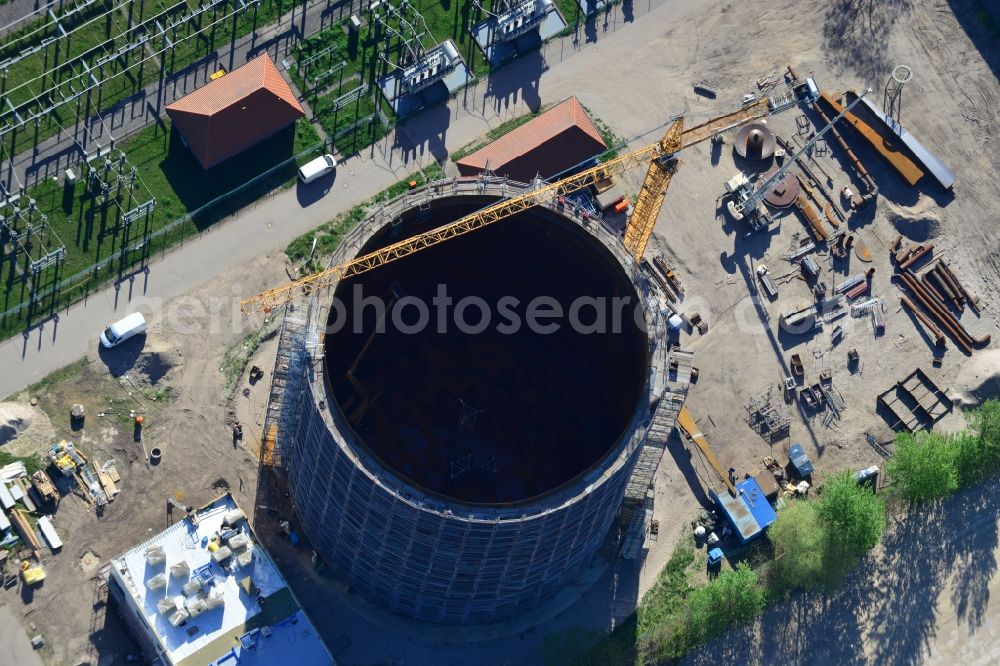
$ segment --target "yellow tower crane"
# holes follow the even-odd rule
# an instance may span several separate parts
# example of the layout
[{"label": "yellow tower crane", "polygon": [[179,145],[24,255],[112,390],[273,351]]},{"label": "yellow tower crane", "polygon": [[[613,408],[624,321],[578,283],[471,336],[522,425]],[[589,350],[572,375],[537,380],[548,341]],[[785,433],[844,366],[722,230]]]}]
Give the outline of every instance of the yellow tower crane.
[{"label": "yellow tower crane", "polygon": [[624,244],[637,260],[641,260],[678,162],[677,153],[723,132],[768,115],[770,111],[767,99],[762,99],[738,110],[685,130],[682,117],[674,119],[660,141],[612,159],[594,167],[514,197],[497,202],[446,225],[413,236],[325,270],[261,293],[240,302],[243,313],[268,312],[294,299],[335,284],[339,280],[364,273],[427,248],[487,226],[533,207],[551,202],[559,197],[583,189],[642,164],[649,164],[645,179],[625,229]]}]

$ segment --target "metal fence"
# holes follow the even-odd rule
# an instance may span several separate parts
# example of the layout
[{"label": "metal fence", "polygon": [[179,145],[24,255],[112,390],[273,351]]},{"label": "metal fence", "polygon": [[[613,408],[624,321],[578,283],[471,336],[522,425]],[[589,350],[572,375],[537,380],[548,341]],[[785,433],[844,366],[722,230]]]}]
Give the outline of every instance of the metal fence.
[{"label": "metal fence", "polygon": [[[171,233],[217,206],[258,186],[294,161],[326,146],[328,142],[320,142],[278,164],[235,189],[215,198],[196,209],[170,222],[143,239],[132,244],[116,255],[107,257],[36,294],[29,300],[0,313],[0,319],[5,319],[45,300],[54,294],[58,295],[98,277],[101,271],[111,266],[123,256],[130,256],[137,251],[140,255],[132,265],[144,266],[150,254],[142,251],[157,240]],[[667,0],[647,0],[638,3],[630,1],[607,5],[593,14],[569,25],[562,36],[551,39],[543,45],[540,52],[546,63],[552,65],[582,51],[586,46],[597,42],[601,34],[611,34],[667,2]],[[455,111],[476,112],[476,99],[480,98],[483,110],[489,97],[489,77],[483,77],[471,83],[457,94],[473,103],[455,101]],[[359,124],[374,120],[368,116],[350,128],[340,131],[331,141],[357,128]],[[352,10],[354,3],[327,3],[327,7],[345,7],[348,12]],[[216,219],[214,227],[229,217],[236,217],[240,211]],[[308,4],[307,11],[325,3],[321,1]],[[291,21],[293,11],[277,22]],[[519,61],[516,59],[493,71],[495,72]],[[125,265],[119,268],[119,279],[123,273]],[[265,194],[272,194],[280,188],[276,188]],[[98,288],[107,283],[99,283],[93,287]],[[386,121],[378,113],[380,123]],[[186,234],[178,240],[183,241]]]},{"label": "metal fence", "polygon": [[[0,313],[0,319],[15,315],[27,308],[57,293],[62,293],[99,276],[100,272],[117,262],[123,256],[130,256],[134,253],[140,253],[136,261],[129,266],[120,266],[119,271],[119,278],[128,267],[143,266],[150,256],[147,252],[142,252],[155,241],[173,232],[196,218],[209,212],[212,208],[224,203],[232,198],[251,190],[301,158],[314,153],[326,146],[326,142],[319,142],[281,162],[236,188],[211,200],[194,210],[173,220],[142,239],[131,244],[115,254],[100,260],[73,275],[61,280],[56,284],[36,294],[29,300]],[[235,218],[245,207],[213,222],[213,227],[230,217]],[[271,195],[283,188],[277,187],[264,194]],[[164,254],[169,248],[165,246],[163,250]],[[94,287],[103,286],[103,283]]]}]

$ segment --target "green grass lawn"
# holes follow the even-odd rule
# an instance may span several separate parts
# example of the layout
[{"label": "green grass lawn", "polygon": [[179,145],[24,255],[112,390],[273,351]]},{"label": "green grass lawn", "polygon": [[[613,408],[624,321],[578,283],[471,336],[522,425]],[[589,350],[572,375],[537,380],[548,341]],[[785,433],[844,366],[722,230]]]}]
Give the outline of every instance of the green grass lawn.
[{"label": "green grass lawn", "polygon": [[[233,16],[225,16],[231,6],[227,4],[200,16],[190,25],[180,28],[171,35],[176,47],[167,52],[165,63],[167,75],[176,72],[228,45],[234,36]],[[135,51],[124,61],[113,61],[105,66],[103,87],[99,98],[97,90],[91,93],[90,115],[101,109],[107,109],[137,93],[159,78],[160,57],[150,57],[151,53],[160,49],[160,42],[153,38],[144,50]],[[98,2],[66,25],[78,25],[68,38],[59,41],[59,63],[89,52],[82,60],[91,64],[105,51],[95,48],[128,31],[128,16],[125,8],[102,17],[105,6]],[[56,56],[52,45],[48,53],[42,51],[26,57],[10,70],[6,89],[15,106],[30,100],[61,81],[66,84],[58,90],[69,95],[69,86],[80,91],[86,81],[80,65],[46,78],[44,87],[40,77]],[[56,118],[45,118],[38,127],[28,125],[17,132],[12,150],[16,155],[77,122],[75,102],[59,107]],[[134,8],[133,25],[152,19],[168,9],[175,16],[187,8],[198,8],[198,0],[171,1],[157,0]],[[16,54],[50,34],[52,30],[44,30],[28,39],[16,42],[17,34],[24,34],[45,24],[43,18],[8,36],[0,44],[0,59]],[[262,0],[257,10],[256,25],[260,28],[276,20],[296,4],[291,0]],[[254,30],[254,13],[252,9],[237,14],[235,22],[236,40]],[[11,151],[11,138],[9,134],[4,139],[4,151]],[[204,34],[194,34],[199,27],[207,28]],[[86,114],[86,101],[80,107],[81,114]],[[209,28],[215,18],[222,19],[214,27]],[[138,64],[143,58],[149,58],[143,65]]]},{"label": "green grass lawn", "polygon": [[[305,119],[206,172],[202,169],[168,122],[152,125],[119,145],[131,164],[139,168],[140,179],[129,198],[127,189],[111,191],[118,203],[104,203],[87,192],[83,179],[70,186],[47,180],[28,192],[48,219],[49,226],[67,247],[66,259],[58,269],[48,268],[39,275],[37,288],[39,292],[110,257],[115,258],[102,269],[86,273],[78,283],[42,303],[34,314],[25,309],[0,319],[0,336],[7,336],[138,264],[144,257],[138,250],[121,257],[121,248],[140,241],[146,230],[144,220],[134,223],[128,234],[120,223],[122,212],[153,198],[158,202],[147,229],[151,234],[165,228],[179,218],[192,213],[192,219],[151,240],[145,250],[147,255],[159,252],[206,227],[273,190],[294,183],[298,164],[315,156],[312,150],[297,161],[289,158],[319,143],[319,135]],[[24,255],[0,260],[0,311],[6,311],[29,299],[29,283],[19,279]],[[203,209],[214,200],[240,187],[244,188]],[[93,166],[101,170],[104,161],[98,160]]]},{"label": "green grass lawn", "polygon": [[[143,184],[128,202],[126,193],[120,207],[127,208],[152,196],[158,203],[148,231],[153,233],[251,180],[251,184],[150,241],[142,253],[156,253],[295,178],[295,162],[270,170],[303,148],[319,142],[316,132],[305,120],[206,175],[170,130],[169,120],[149,127],[117,146],[138,169]],[[298,65],[290,72],[323,128],[334,140],[336,149],[343,154],[354,154],[387,135],[395,120],[377,88],[377,81],[394,67],[376,57],[384,51],[391,62],[397,62],[405,49],[400,39],[391,39],[387,47],[370,20],[356,36],[351,36],[338,24],[300,43],[293,60],[298,63],[332,46],[307,72]],[[45,302],[0,319],[0,336],[9,335],[90,291],[139,262],[142,256],[115,256],[123,245],[135,243],[145,230],[132,228],[130,238],[122,238],[119,204],[102,205],[85,192],[82,182],[68,188],[54,182],[42,182],[31,193],[66,246],[68,255],[58,271],[49,268],[36,277],[36,292],[54,292]],[[408,17],[424,33],[421,45],[428,49],[448,38],[453,39],[473,73],[484,74],[488,69],[467,28],[486,16],[471,4],[454,0],[414,0],[423,20]],[[167,59],[167,71],[177,71],[253,29],[255,15],[250,11],[226,18],[206,34],[183,39],[194,27],[178,31],[175,50]],[[68,53],[61,51],[60,62],[86,51],[128,29],[126,9],[86,23],[104,10],[101,4],[76,18],[80,26],[71,39]],[[139,91],[159,76],[158,57],[147,62],[140,73],[135,56],[131,62],[108,64],[104,77],[120,73],[105,84],[99,107],[106,109]],[[67,104],[35,126],[26,127],[4,138],[5,151],[19,152],[76,123],[76,104]],[[21,257],[0,258],[0,313],[28,299],[29,286],[19,275],[23,267]],[[255,21],[259,30],[299,4],[289,0],[261,0]],[[31,80],[45,68],[44,53],[25,59],[8,86]],[[135,24],[181,5],[169,0],[150,0],[132,17]],[[109,257],[117,257],[99,270],[91,271],[57,293],[51,287]],[[370,86],[366,94],[336,110],[333,101],[364,82]],[[20,44],[11,44],[12,35],[0,41],[0,52],[18,52],[44,34],[40,33]],[[574,0],[556,0],[565,17],[571,24],[577,14]],[[494,133],[502,133],[529,119],[530,115],[501,125]],[[211,11],[195,22],[195,26],[207,26],[212,20]],[[331,76],[320,76],[344,60],[348,64]],[[29,84],[12,96],[40,93]],[[22,34],[46,23],[44,18],[22,28]],[[98,112],[96,92],[91,97],[91,114]],[[198,0],[181,0],[189,9],[198,6]]]},{"label": "green grass lawn", "polygon": [[[338,24],[302,42],[294,59],[298,63],[330,46],[336,47],[305,71],[293,67],[292,78],[311,104],[328,111],[333,99],[365,81],[374,100],[353,106],[354,118],[343,121],[341,114],[323,113],[319,122],[334,133],[372,113],[376,103],[390,119],[392,114],[377,90],[377,80],[392,68],[375,56],[385,50],[392,62],[398,62],[405,49],[399,39],[390,39],[388,49],[370,21],[361,31],[360,38],[351,39]],[[174,73],[226,46],[235,35],[237,39],[271,23],[300,4],[292,0],[261,0],[254,17],[253,9],[225,18],[226,7],[200,16],[189,26],[180,28],[171,36],[177,46],[165,56],[167,73]],[[487,74],[489,69],[468,28],[487,16],[472,4],[455,0],[416,0],[414,4],[423,21],[409,15],[408,19],[423,33],[422,46],[428,49],[449,38],[454,41],[471,71],[478,76]],[[143,53],[134,52],[127,61],[107,64],[99,108],[105,110],[133,95],[158,79],[160,57],[152,58],[140,68],[138,61],[160,46],[154,39]],[[89,51],[128,30],[126,7],[103,18],[104,4],[98,4],[73,18],[78,29],[72,33],[67,53],[66,40],[60,40],[60,62]],[[44,92],[40,77],[51,55],[41,52],[23,59],[11,73],[8,83],[11,99],[16,105]],[[45,118],[38,127],[27,126],[18,131],[11,152],[20,153],[77,122],[75,103],[60,107],[55,118]],[[340,140],[337,148],[348,153],[360,150],[385,135],[392,127],[381,123],[367,123]],[[182,7],[196,8],[199,0],[157,0],[134,7],[133,26],[169,10],[175,15]],[[41,18],[0,42],[0,58],[19,52],[28,44],[37,42],[50,31],[45,30],[20,43],[10,43],[18,35],[45,25],[45,19]],[[580,16],[574,0],[555,0],[570,25]],[[348,62],[342,71],[317,82],[316,78],[341,61]],[[98,112],[98,94],[91,94],[91,114]],[[75,76],[67,70],[59,75],[63,81]],[[73,88],[80,89],[83,79],[74,78]],[[10,136],[5,137],[5,150],[11,151]],[[212,28],[207,27],[218,17],[225,17]],[[192,34],[199,27],[207,28],[204,34]],[[96,53],[85,60],[93,63]],[[47,87],[55,82],[47,78]],[[85,102],[80,113],[87,112]]]}]

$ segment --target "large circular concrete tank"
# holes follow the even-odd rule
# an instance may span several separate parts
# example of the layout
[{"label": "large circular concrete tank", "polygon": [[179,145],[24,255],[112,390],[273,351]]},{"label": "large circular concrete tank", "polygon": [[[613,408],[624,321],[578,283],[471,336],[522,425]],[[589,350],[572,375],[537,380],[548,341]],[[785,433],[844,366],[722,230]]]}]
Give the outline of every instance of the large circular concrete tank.
[{"label": "large circular concrete tank", "polygon": [[[313,352],[324,359],[307,365],[295,417],[287,420],[282,454],[292,500],[303,529],[317,552],[338,576],[367,599],[395,613],[433,623],[486,623],[523,613],[555,594],[593,557],[615,519],[648,416],[651,399],[650,340],[644,323],[636,271],[623,267],[624,253],[612,253],[609,234],[553,209],[538,207],[342,282],[335,289],[341,307],[329,307],[326,339]],[[392,215],[368,219],[352,252],[359,255],[456,219],[497,199],[486,194],[457,196],[452,191],[410,206],[400,201]],[[553,332],[506,327],[501,299],[516,298],[522,307],[508,309],[527,319],[526,305],[538,296],[559,304],[568,315],[573,303],[584,303]],[[596,309],[586,304],[627,298],[619,330],[597,328]],[[480,307],[465,307],[465,331],[456,325],[454,312],[467,297],[478,297],[492,309],[492,324],[480,330]],[[453,305],[442,326],[432,302],[443,283]],[[419,329],[417,299],[431,306],[429,323]],[[393,322],[393,306],[406,300],[398,322]],[[381,317],[375,302],[385,303],[390,314]],[[361,310],[357,298],[369,299]]]}]

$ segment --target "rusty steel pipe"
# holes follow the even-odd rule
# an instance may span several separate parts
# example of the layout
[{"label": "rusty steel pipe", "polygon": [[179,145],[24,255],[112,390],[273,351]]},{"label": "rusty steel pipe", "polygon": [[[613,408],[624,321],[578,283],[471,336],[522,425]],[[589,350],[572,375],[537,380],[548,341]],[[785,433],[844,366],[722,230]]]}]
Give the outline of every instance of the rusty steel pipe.
[{"label": "rusty steel pipe", "polygon": [[955,306],[960,312],[962,308],[962,303],[958,295],[953,288],[944,277],[934,270],[928,272],[925,276],[929,281],[933,281],[940,288],[940,292],[946,296]]},{"label": "rusty steel pipe", "polygon": [[939,302],[943,303],[945,299],[938,290],[938,289],[931,284],[926,274],[922,278],[924,285],[929,291]]},{"label": "rusty steel pipe", "polygon": [[900,266],[900,269],[905,270],[929,252],[933,250],[934,246],[931,242],[923,246],[914,253],[909,256]]},{"label": "rusty steel pipe", "polygon": [[[939,320],[946,321],[956,326],[956,331],[958,322],[942,300],[937,299],[931,291],[921,284],[916,275],[909,271],[902,273],[907,282],[911,284],[916,295],[921,296],[925,305],[929,306],[930,311],[938,316]],[[959,334],[967,341],[971,343],[972,337],[963,332]]]},{"label": "rusty steel pipe", "polygon": [[[848,145],[836,126],[832,126],[830,132],[835,138],[840,146],[844,151],[869,191],[861,197],[861,203],[856,205],[852,200],[852,208],[856,209],[864,203],[875,199],[878,193],[878,188],[874,180],[855,153]],[[829,125],[832,121],[823,110],[818,101],[812,103],[814,111],[818,114],[825,124]]]},{"label": "rusty steel pipe", "polygon": [[979,309],[978,301],[970,291],[959,281],[957,277],[948,265],[943,260],[939,260],[940,269],[950,277],[958,288],[959,288],[969,304],[978,311]]},{"label": "rusty steel pipe", "polygon": [[935,275],[952,289],[955,295],[955,301],[960,310],[967,299],[961,287],[942,267],[938,264],[934,269]]},{"label": "rusty steel pipe", "polygon": [[971,355],[971,338],[957,326],[957,322],[950,314],[943,311],[936,305],[932,303],[918,281],[912,273],[906,272],[900,274],[902,279],[916,298],[922,303],[929,313],[935,317],[951,334],[957,345],[967,353]]},{"label": "rusty steel pipe", "polygon": [[[942,305],[936,305],[940,315],[945,318],[950,330],[953,326],[955,330],[960,331],[969,344],[973,344],[981,346],[989,343],[991,339],[991,334],[986,334],[977,338],[972,336],[956,317],[947,308]],[[921,289],[921,285],[912,273],[908,271],[903,275],[908,276],[917,289]]]},{"label": "rusty steel pipe", "polygon": [[923,324],[935,339],[936,346],[942,349],[946,349],[946,342],[945,337],[938,327],[934,324],[932,320],[909,299],[905,296],[900,296],[900,302],[910,310]]},{"label": "rusty steel pipe", "polygon": [[917,288],[926,293],[926,295],[930,303],[943,312],[947,311],[944,298],[939,295],[936,289],[933,290],[925,288],[920,282],[915,274],[910,271],[905,271],[905,274],[911,276]]},{"label": "rusty steel pipe", "polygon": [[937,273],[933,271],[929,271],[922,276],[928,282],[933,282],[939,293],[947,299],[953,302],[956,300],[956,294],[949,284]]}]

